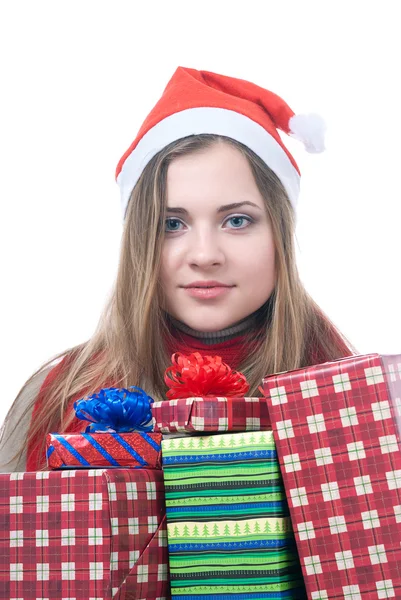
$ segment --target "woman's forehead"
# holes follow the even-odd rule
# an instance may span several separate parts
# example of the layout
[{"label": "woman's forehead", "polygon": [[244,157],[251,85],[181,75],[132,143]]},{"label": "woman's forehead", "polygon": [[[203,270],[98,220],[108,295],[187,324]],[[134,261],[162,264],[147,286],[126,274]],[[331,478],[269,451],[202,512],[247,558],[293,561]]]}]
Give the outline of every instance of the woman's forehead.
[{"label": "woman's forehead", "polygon": [[169,207],[183,207],[194,202],[209,200],[217,205],[250,201],[259,206],[263,207],[263,202],[253,176],[251,168],[246,158],[235,148],[227,144],[217,144],[198,152],[191,153],[175,159],[169,166],[167,177],[167,203]]}]

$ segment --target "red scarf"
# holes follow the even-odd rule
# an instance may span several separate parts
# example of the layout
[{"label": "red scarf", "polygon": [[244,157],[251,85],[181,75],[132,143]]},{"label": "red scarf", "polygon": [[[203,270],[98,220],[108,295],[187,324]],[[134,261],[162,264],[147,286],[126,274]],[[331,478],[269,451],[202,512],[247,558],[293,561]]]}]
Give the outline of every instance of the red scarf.
[{"label": "red scarf", "polygon": [[[180,340],[173,340],[174,347],[171,345],[168,349],[170,354],[177,352],[182,352],[188,354],[197,351],[205,355],[217,355],[222,357],[223,361],[230,365],[232,369],[236,369],[243,359],[249,354],[250,346],[249,342],[246,342],[246,336],[242,335],[226,341],[215,344],[206,344],[202,341],[180,332]],[[31,423],[35,420],[42,406],[43,400],[45,393],[61,372],[67,365],[67,360],[65,357],[61,362],[54,367],[48,374],[42,385],[34,406]],[[27,454],[27,471],[37,471],[43,466],[43,460],[41,445],[42,439],[39,444],[31,441],[28,445]],[[87,423],[74,417],[70,424],[66,427],[63,433],[71,432],[80,432],[85,430]],[[82,398],[84,394],[81,392],[71,399],[67,414],[72,411],[74,402]],[[110,387],[114,384],[110,382],[106,387]]]}]

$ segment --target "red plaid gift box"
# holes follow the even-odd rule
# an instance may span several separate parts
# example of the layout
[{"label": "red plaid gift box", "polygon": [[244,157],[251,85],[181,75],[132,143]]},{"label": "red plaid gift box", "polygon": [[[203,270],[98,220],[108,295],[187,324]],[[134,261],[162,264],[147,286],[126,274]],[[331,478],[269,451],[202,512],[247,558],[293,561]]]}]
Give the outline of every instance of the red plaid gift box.
[{"label": "red plaid gift box", "polygon": [[193,432],[256,431],[270,429],[270,423],[267,406],[264,399],[255,397],[193,397],[152,403],[153,424],[155,432],[169,433],[178,432]]},{"label": "red plaid gift box", "polygon": [[160,470],[94,469],[0,474],[0,599],[99,600],[151,600],[169,598],[168,565],[163,476]]},{"label": "red plaid gift box", "polygon": [[386,598],[401,598],[401,461],[399,424],[401,416],[401,356],[370,355],[351,357],[307,368],[266,377],[263,382],[292,519],[309,599],[316,600],[334,599],[367,600]]}]

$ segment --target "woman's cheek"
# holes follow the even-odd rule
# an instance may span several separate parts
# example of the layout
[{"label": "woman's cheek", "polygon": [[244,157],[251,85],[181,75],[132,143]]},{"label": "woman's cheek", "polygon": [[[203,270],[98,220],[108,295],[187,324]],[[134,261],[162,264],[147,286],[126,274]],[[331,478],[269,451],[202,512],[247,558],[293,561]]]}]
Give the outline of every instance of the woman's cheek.
[{"label": "woman's cheek", "polygon": [[162,258],[161,277],[162,281],[166,282],[170,282],[175,273],[174,269],[177,269],[182,262],[182,258],[185,253],[183,250],[182,244],[178,243],[177,244],[177,240],[166,240],[162,252]]}]

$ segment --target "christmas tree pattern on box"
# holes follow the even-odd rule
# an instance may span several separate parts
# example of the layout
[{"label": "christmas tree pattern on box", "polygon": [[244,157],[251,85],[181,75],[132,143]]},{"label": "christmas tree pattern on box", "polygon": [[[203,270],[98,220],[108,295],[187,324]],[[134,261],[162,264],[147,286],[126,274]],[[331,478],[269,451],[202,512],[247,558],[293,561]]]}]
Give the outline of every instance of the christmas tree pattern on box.
[{"label": "christmas tree pattern on box", "polygon": [[172,595],[183,600],[195,600],[204,596],[211,598],[247,600],[287,598],[291,600],[305,598],[304,586],[278,463],[272,432],[264,431],[167,439],[162,442],[162,451],[166,498],[171,586]]}]

